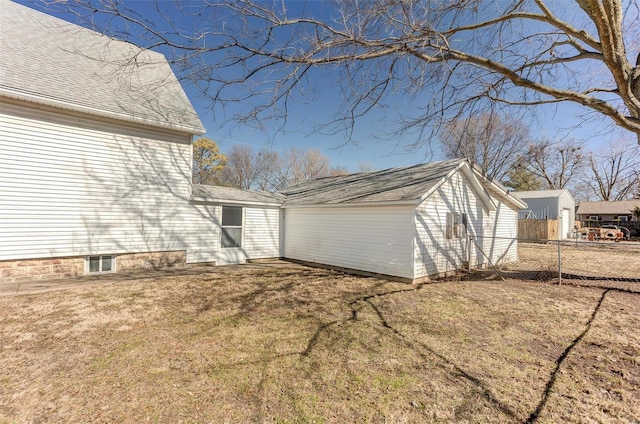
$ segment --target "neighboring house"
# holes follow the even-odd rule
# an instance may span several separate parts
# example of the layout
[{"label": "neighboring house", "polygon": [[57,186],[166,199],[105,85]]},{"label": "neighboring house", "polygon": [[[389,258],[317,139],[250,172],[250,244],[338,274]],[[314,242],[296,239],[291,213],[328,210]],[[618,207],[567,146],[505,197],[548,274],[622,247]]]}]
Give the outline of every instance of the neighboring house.
[{"label": "neighboring house", "polygon": [[637,219],[632,212],[636,207],[640,207],[640,200],[629,200],[627,201],[599,201],[581,202],[578,207],[576,214],[578,220],[586,224],[602,222],[619,222],[636,221]]},{"label": "neighboring house", "polygon": [[[509,194],[505,188],[487,178],[466,160],[452,160],[345,176],[321,178],[300,183],[281,191],[284,196],[284,254],[286,258],[384,274],[415,280],[472,265],[509,262],[517,260],[517,210],[526,206],[523,202]],[[467,240],[468,233],[475,241]]]},{"label": "neighboring house", "polygon": [[[14,3],[2,0],[0,8],[0,281],[13,281],[37,278],[53,278],[95,272],[157,267],[188,262],[225,262],[219,257],[221,226],[226,221],[221,204],[192,202],[191,180],[192,136],[204,133],[204,128],[169,65],[162,55],[102,35]],[[267,225],[260,222],[274,209],[268,204],[263,208],[253,202],[243,212],[243,222],[248,228]],[[247,258],[280,256],[278,248],[269,252],[262,248],[248,249]],[[278,222],[269,222],[275,235],[272,243],[279,244]],[[241,198],[234,205],[244,205]]]},{"label": "neighboring house", "polygon": [[556,190],[545,190],[512,192],[512,194],[522,200],[527,204],[527,208],[519,210],[519,219],[549,219],[558,220],[558,234],[563,238],[570,237],[575,224],[575,202],[569,191],[565,189],[558,189]]},{"label": "neighboring house", "polygon": [[5,0],[0,0],[0,217],[0,283],[139,269],[157,268],[188,263],[240,264],[253,259],[280,257],[415,280],[474,265],[517,260],[517,210],[526,205],[463,159],[302,182],[277,194],[191,184],[192,138],[205,130],[164,57]]}]

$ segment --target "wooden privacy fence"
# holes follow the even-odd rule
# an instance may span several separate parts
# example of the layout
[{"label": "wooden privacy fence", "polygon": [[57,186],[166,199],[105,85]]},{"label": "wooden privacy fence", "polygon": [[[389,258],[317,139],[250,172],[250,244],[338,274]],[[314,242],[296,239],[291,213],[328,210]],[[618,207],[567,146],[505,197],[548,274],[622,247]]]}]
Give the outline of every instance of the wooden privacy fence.
[{"label": "wooden privacy fence", "polygon": [[558,232],[559,224],[558,219],[518,219],[518,239],[523,240],[558,240]]}]

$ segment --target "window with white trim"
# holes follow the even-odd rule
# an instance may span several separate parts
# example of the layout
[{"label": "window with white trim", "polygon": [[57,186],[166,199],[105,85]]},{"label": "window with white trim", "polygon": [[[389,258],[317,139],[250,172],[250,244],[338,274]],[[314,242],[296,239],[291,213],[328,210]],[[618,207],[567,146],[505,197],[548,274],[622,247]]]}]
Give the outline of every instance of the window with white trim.
[{"label": "window with white trim", "polygon": [[97,255],[95,256],[87,256],[85,262],[85,272],[86,274],[115,272],[115,255]]},{"label": "window with white trim", "polygon": [[588,216],[587,220],[592,221],[599,221],[600,216]]},{"label": "window with white trim", "polygon": [[462,238],[466,236],[466,231],[467,221],[466,214],[448,212],[446,218],[446,239],[455,239]]},{"label": "window with white trim", "polygon": [[629,217],[626,215],[620,215],[622,216],[618,216],[614,217],[614,220],[621,221],[629,221]]},{"label": "window with white trim", "polygon": [[221,248],[237,248],[242,246],[243,214],[243,208],[235,206],[222,206],[222,218],[221,241]]}]

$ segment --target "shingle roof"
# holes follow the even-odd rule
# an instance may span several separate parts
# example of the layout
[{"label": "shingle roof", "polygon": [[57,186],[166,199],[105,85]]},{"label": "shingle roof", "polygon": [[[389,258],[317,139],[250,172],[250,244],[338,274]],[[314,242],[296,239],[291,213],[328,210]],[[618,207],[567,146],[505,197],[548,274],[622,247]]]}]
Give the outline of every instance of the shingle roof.
[{"label": "shingle roof", "polygon": [[531,198],[542,198],[555,197],[559,197],[564,194],[570,194],[568,190],[564,189],[558,189],[554,190],[543,190],[521,191],[515,191],[511,193],[513,195],[517,197],[522,199]]},{"label": "shingle roof", "polygon": [[6,0],[0,0],[0,94],[13,98],[31,101],[72,110],[184,131],[194,134],[204,134],[204,128],[181,86],[163,55],[158,53],[143,49],[126,42],[114,40],[90,30]]},{"label": "shingle roof", "polygon": [[631,214],[631,211],[636,207],[640,207],[640,200],[630,200],[628,201],[603,201],[581,202],[577,210],[576,214],[591,214],[595,215],[614,214]]},{"label": "shingle roof", "polygon": [[480,192],[476,193],[490,203],[489,197],[484,193],[484,189],[516,208],[526,207],[522,201],[510,195],[505,188],[482,175],[482,173],[465,159],[451,160],[341,176],[320,178],[301,182],[274,193],[206,185],[194,185],[191,200],[206,202],[294,206],[341,205],[358,205],[410,203],[416,204],[435,189],[456,171],[462,170],[473,178],[478,180],[475,184]]},{"label": "shingle roof", "polygon": [[272,205],[279,206],[283,200],[283,196],[279,194],[261,191],[249,190],[227,187],[207,185],[203,185],[193,184],[191,200],[204,202],[225,203],[255,204],[264,205]]},{"label": "shingle roof", "polygon": [[451,172],[467,160],[456,159],[451,160],[382,170],[341,176],[321,178],[305,181],[286,188],[279,192],[286,197],[285,205],[343,204],[358,203],[413,201],[419,199]]}]

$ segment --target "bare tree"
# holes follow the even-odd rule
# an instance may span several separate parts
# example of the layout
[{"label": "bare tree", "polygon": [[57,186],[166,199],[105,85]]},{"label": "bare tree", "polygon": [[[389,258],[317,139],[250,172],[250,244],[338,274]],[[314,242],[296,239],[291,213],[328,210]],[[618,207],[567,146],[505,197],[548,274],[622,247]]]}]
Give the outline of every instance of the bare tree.
[{"label": "bare tree", "polygon": [[[377,0],[367,1],[337,0],[328,7],[326,3],[249,0],[213,0],[199,3],[125,2],[106,0],[39,0],[53,7],[65,7],[100,31],[166,53],[181,72],[215,102],[224,106],[236,101],[241,109],[235,117],[245,122],[270,118],[286,119],[292,100],[297,96],[307,97],[332,83],[341,88],[343,103],[337,102],[334,116],[326,130],[346,132],[349,137],[357,119],[375,108],[391,107],[399,131],[416,131],[416,143],[427,143],[437,123],[487,108],[487,102],[499,105],[524,106],[570,102],[581,105],[592,119],[602,118],[640,137],[640,46],[638,0],[581,0],[553,2],[549,0],[478,0],[422,1]],[[314,82],[316,68],[331,80],[319,85]],[[406,107],[397,107],[399,92]]]},{"label": "bare tree", "polygon": [[640,147],[631,143],[617,140],[602,148],[598,153],[592,153],[587,156],[588,166],[584,181],[585,185],[602,201],[617,201],[633,197],[635,191],[640,189]]},{"label": "bare tree", "polygon": [[234,145],[227,155],[228,160],[221,177],[221,184],[244,189],[255,189],[269,191],[276,191],[289,185],[303,180],[334,175],[344,175],[350,172],[342,167],[330,167],[330,159],[317,150],[312,150],[291,148],[282,154],[270,150],[264,149],[256,153],[252,146],[242,145]]},{"label": "bare tree", "polygon": [[585,162],[585,156],[582,144],[574,140],[568,140],[557,142],[553,142],[548,140],[531,146],[529,150],[520,160],[515,166],[518,168],[522,168],[534,175],[542,181],[544,188],[553,189],[559,189],[566,188],[569,183],[572,182],[581,170]]},{"label": "bare tree", "polygon": [[333,166],[329,171],[329,176],[339,176],[350,175],[351,173],[346,167],[342,166]]},{"label": "bare tree", "polygon": [[284,186],[308,179],[328,176],[330,169],[330,162],[328,158],[319,151],[315,150],[303,150],[292,148],[285,152],[284,163],[281,172],[281,180]]},{"label": "bare tree", "polygon": [[228,160],[227,164],[222,173],[222,184],[243,189],[250,189],[256,183],[258,172],[255,165],[255,153],[252,147],[241,145],[234,145],[227,155]]},{"label": "bare tree", "polygon": [[203,137],[196,140],[193,144],[193,168],[192,181],[196,184],[219,184],[222,171],[224,169],[227,159],[225,155],[219,152],[219,147],[214,141],[205,137]]},{"label": "bare tree", "polygon": [[360,162],[358,165],[358,172],[362,173],[364,172],[368,172],[375,171],[375,169],[376,169],[372,163],[368,162]]},{"label": "bare tree", "polygon": [[256,179],[254,188],[265,191],[275,191],[282,187],[282,182],[280,178],[281,172],[280,172],[283,165],[281,156],[275,151],[263,149],[255,157]]},{"label": "bare tree", "polygon": [[494,112],[481,114],[478,118],[473,116],[462,119],[457,119],[445,124],[440,133],[439,137],[445,157],[450,158],[468,158],[481,168],[488,176],[503,182],[507,180],[510,171],[519,158],[526,152],[529,141],[529,129],[518,120],[507,117],[503,118]]}]

